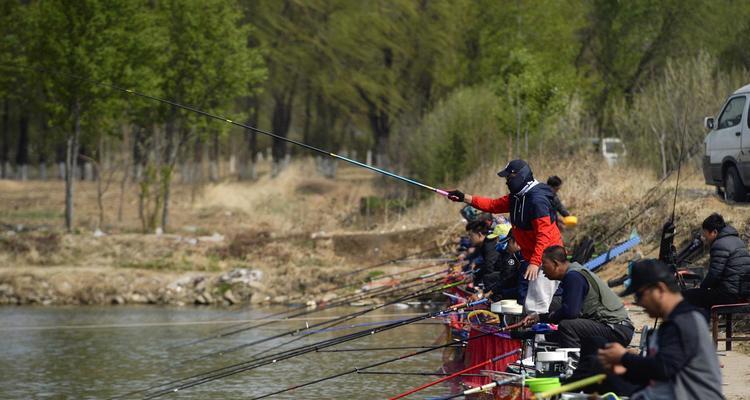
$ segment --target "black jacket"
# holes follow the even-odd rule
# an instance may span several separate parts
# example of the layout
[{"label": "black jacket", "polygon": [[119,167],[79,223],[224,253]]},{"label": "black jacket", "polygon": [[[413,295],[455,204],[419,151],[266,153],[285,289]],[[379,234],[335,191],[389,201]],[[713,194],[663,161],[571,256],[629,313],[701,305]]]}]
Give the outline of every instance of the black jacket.
[{"label": "black jacket", "polygon": [[570,216],[570,213],[563,204],[557,194],[554,194],[554,196],[551,202],[551,206],[554,211],[558,213],[564,217],[566,217]]},{"label": "black jacket", "polygon": [[511,299],[518,298],[519,271],[520,262],[517,256],[506,251],[500,251],[499,256],[495,264],[492,272],[483,276],[483,282],[485,289],[493,291],[492,300],[497,301],[503,299]]},{"label": "black jacket", "polygon": [[485,275],[492,273],[499,257],[499,253],[496,249],[498,238],[494,238],[492,239],[485,239],[483,243],[479,246],[477,246],[476,250],[478,257],[481,257],[481,260],[477,260],[477,263],[475,267],[474,280],[476,282],[482,282]]},{"label": "black jacket", "polygon": [[701,288],[714,290],[737,295],[739,294],[740,278],[743,274],[750,274],[750,256],[746,245],[739,237],[737,230],[731,226],[726,225],[719,233],[716,239],[712,244],[710,250],[710,264],[708,272],[706,276],[701,284]]}]

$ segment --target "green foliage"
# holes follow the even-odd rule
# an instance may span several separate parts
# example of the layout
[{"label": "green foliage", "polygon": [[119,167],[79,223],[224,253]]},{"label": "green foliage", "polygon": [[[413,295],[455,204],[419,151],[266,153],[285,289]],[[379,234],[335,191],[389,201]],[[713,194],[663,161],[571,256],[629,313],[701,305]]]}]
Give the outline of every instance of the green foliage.
[{"label": "green foliage", "polygon": [[[148,161],[156,164],[150,195],[165,197],[176,158],[193,156],[183,144],[206,136],[225,138],[232,126],[134,96],[125,96],[92,83],[98,81],[131,88],[241,120],[261,109],[259,123],[291,130],[290,136],[329,150],[370,149],[397,159],[394,165],[432,184],[456,182],[475,168],[508,156],[527,156],[531,148],[572,137],[621,135],[662,172],[674,166],[673,151],[660,150],[651,126],[642,121],[649,107],[657,107],[665,115],[657,125],[664,127],[673,113],[700,112],[707,106],[677,110],[664,102],[665,87],[686,92],[699,89],[698,81],[711,81],[723,88],[736,78],[720,79],[738,68],[750,68],[746,39],[750,33],[750,3],[725,0],[632,0],[446,1],[377,0],[365,2],[342,0],[54,0],[31,2],[9,0],[0,3],[0,61],[33,69],[1,69],[0,97],[11,104],[9,115],[29,112],[38,120],[32,124],[32,152],[47,153],[74,131],[74,107],[80,104],[81,142],[89,149],[103,137],[119,142],[122,132],[135,125],[147,133]],[[707,68],[696,65],[698,56],[718,61]],[[704,101],[726,95],[716,88]],[[3,138],[5,148],[17,141]],[[701,134],[691,131],[691,141]],[[261,139],[261,148],[271,140]]]},{"label": "green foliage", "polygon": [[417,173],[418,178],[428,182],[453,184],[476,168],[495,160],[499,154],[505,154],[506,140],[500,131],[499,120],[493,116],[498,114],[498,99],[491,90],[485,87],[458,89],[445,100],[436,105],[433,111],[426,115],[420,127],[410,138],[408,145],[409,153],[413,155],[409,160],[409,168]]}]

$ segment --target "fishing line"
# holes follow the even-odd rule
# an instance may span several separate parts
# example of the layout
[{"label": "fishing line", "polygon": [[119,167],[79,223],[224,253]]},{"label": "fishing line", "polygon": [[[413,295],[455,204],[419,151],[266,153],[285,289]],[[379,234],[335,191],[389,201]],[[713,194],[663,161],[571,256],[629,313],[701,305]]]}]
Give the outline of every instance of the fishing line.
[{"label": "fishing line", "polygon": [[16,66],[5,64],[0,64],[2,66],[14,69],[24,69],[47,73],[54,75],[65,76],[74,79],[87,82],[99,86],[120,91],[143,98],[155,101],[202,115],[208,118],[214,119],[248,130],[266,135],[278,140],[293,144],[311,151],[319,153],[384,175],[436,193],[446,197],[448,196],[447,191],[430,186],[412,179],[401,176],[389,171],[360,162],[313,146],[305,143],[278,135],[271,132],[247,125],[225,117],[210,113],[200,109],[130,89],[73,74],[65,73],[58,71],[49,71],[39,68]]},{"label": "fishing line", "polygon": [[[146,396],[145,398],[149,399],[158,397],[234,375],[295,357],[350,341],[365,337],[427,319],[439,317],[463,308],[472,307],[484,303],[488,299],[483,299],[473,302],[454,305],[446,309],[412,318],[405,321],[373,329],[364,330],[340,337],[330,339],[278,353],[270,355],[259,361],[242,362],[218,369],[199,374],[153,387],[154,388],[167,386],[193,379],[194,380],[180,385],[175,385]],[[464,282],[457,282],[446,286],[454,286]],[[140,393],[153,389],[148,389],[130,393]]]},{"label": "fishing line", "polygon": [[[423,320],[429,318],[430,314],[424,314],[408,320],[403,323],[397,323],[378,328],[363,331],[306,345],[285,351],[275,353],[260,359],[241,362],[217,369],[173,380],[160,384],[153,385],[144,389],[133,391],[113,398],[121,398],[147,392],[158,388],[172,385],[191,380],[195,380],[191,386],[203,383],[204,380],[208,381],[218,379],[227,376],[273,363],[307,353],[372,334],[397,327],[402,325]],[[435,291],[442,290],[446,287],[452,287],[460,284],[464,282],[457,282],[436,288]],[[454,310],[468,305],[464,304],[462,305],[455,305],[449,310]],[[172,389],[159,392],[159,395],[168,394]],[[178,390],[185,387],[177,386]]]}]

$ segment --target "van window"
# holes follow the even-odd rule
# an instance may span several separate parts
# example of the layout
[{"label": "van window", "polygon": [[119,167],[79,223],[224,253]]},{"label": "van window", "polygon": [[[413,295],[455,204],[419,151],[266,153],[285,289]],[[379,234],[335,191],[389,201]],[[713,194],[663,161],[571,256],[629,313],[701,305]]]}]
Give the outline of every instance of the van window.
[{"label": "van window", "polygon": [[745,105],[745,96],[741,96],[730,99],[719,118],[718,129],[722,129],[736,126],[740,124]]}]

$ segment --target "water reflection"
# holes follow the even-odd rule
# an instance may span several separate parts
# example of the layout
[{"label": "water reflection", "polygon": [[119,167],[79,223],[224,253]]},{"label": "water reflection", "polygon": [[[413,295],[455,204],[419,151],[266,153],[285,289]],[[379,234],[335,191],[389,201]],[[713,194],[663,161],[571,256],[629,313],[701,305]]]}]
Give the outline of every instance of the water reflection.
[{"label": "water reflection", "polygon": [[[320,333],[308,336],[287,347],[276,349],[292,337],[284,337],[219,357],[184,363],[179,362],[213,351],[231,347],[304,326],[305,321],[284,321],[236,335],[183,348],[167,350],[172,346],[209,335],[232,324],[226,323],[197,324],[201,322],[257,319],[281,309],[232,310],[205,308],[118,307],[0,307],[0,399],[106,398],[146,387],[156,381],[183,377],[247,360],[249,356],[263,350],[282,350],[350,333],[363,328]],[[236,375],[165,397],[185,399],[248,398],[411,352],[411,349],[363,352],[312,353]],[[414,376],[353,374],[273,397],[281,399],[364,399],[383,398],[437,378]],[[436,324],[420,324],[402,327],[335,346],[345,348],[420,345],[431,345],[443,328]],[[441,351],[437,351],[378,367],[377,370],[427,372],[440,367]],[[402,310],[388,307],[366,315],[377,315],[381,321],[402,318],[425,311],[413,308]],[[310,316],[319,317],[345,314],[360,309],[338,308]],[[445,393],[445,389],[433,388],[422,393],[422,397]],[[369,322],[378,320],[360,318],[347,323]]]}]

